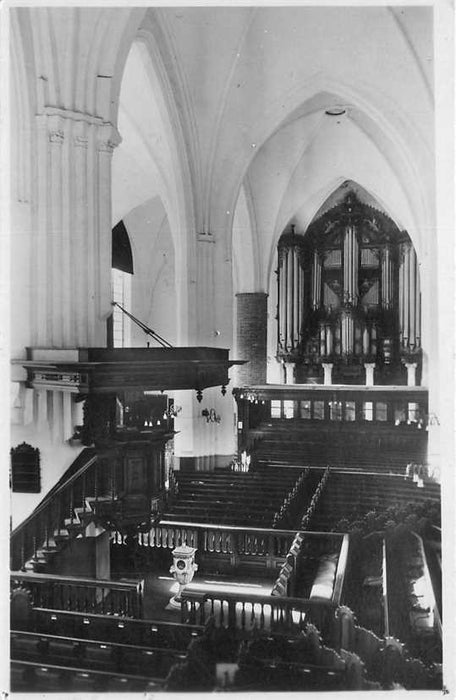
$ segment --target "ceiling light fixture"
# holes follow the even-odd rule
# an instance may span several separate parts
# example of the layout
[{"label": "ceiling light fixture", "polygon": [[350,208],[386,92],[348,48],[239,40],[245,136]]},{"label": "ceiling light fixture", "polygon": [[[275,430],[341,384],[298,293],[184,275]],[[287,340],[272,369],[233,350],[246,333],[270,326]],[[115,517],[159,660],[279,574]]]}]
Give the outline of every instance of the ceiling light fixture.
[{"label": "ceiling light fixture", "polygon": [[325,110],[325,114],[329,116],[341,116],[346,113],[346,109],[342,106],[336,106],[332,107]]}]

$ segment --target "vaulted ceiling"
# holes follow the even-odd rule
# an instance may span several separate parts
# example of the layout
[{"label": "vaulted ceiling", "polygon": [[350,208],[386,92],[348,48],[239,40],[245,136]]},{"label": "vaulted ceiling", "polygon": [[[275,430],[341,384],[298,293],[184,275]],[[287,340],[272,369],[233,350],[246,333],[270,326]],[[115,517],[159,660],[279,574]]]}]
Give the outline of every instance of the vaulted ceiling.
[{"label": "vaulted ceiling", "polygon": [[[226,256],[235,255],[238,279],[249,279],[252,289],[268,289],[275,244],[285,226],[292,220],[304,230],[322,203],[344,180],[351,179],[364,187],[414,240],[418,250],[428,245],[423,235],[433,217],[433,181],[432,12],[430,8],[344,7],[226,7],[149,8],[144,14],[125,66],[120,93],[118,127],[123,140],[115,153],[113,163],[113,223],[135,207],[158,194],[169,217],[176,245],[191,231],[210,232],[226,241]],[[344,114],[332,117],[325,112],[338,105],[344,108]],[[237,206],[245,211],[232,229]]]}]

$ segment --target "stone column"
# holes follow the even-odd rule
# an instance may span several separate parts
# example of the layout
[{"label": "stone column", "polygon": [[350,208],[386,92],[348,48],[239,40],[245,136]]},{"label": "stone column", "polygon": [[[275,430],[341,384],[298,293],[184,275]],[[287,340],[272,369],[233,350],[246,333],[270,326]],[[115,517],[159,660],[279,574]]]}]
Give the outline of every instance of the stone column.
[{"label": "stone column", "polygon": [[416,375],[417,363],[405,363],[405,366],[407,370],[407,385],[410,386],[416,386]]},{"label": "stone column", "polygon": [[333,364],[331,363],[322,363],[322,365],[324,372],[324,385],[332,385],[332,374]]},{"label": "stone column", "polygon": [[375,363],[364,363],[365,370],[366,372],[366,376],[365,385],[368,386],[373,386],[374,384],[374,375]]},{"label": "stone column", "polygon": [[294,384],[295,382],[295,363],[289,362],[284,362],[285,380],[285,384]]}]

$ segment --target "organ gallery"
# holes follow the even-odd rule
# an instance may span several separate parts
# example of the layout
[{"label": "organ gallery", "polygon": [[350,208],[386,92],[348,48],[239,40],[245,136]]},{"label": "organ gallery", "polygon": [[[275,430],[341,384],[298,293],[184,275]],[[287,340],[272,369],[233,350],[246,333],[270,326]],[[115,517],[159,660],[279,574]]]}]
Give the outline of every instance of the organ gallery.
[{"label": "organ gallery", "polygon": [[332,382],[338,384],[364,384],[366,362],[375,366],[376,384],[407,384],[406,363],[416,363],[420,368],[421,352],[421,297],[417,256],[407,232],[400,231],[392,219],[379,209],[363,203],[354,192],[347,192],[339,204],[316,216],[304,233],[297,232],[294,225],[280,236],[277,249],[278,266],[277,270],[278,300],[277,318],[278,330],[277,358],[284,363],[287,383],[314,382],[323,376],[322,365],[332,363]]}]

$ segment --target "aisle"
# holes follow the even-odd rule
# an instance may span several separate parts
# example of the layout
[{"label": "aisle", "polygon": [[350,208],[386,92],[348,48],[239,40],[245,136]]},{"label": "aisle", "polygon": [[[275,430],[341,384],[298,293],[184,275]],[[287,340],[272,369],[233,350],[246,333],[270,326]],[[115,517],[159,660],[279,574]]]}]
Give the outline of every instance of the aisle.
[{"label": "aisle", "polygon": [[[145,575],[144,580],[144,618],[149,619],[180,622],[180,609],[167,609],[170,598],[177,592],[177,584],[171,576],[157,572],[152,572]],[[231,577],[226,577],[219,575],[204,574],[200,576],[196,575],[195,579],[188,585],[189,590],[200,591],[215,589],[232,594],[245,592],[252,596],[259,596],[270,595],[272,588],[273,582],[262,578],[249,578],[242,581],[236,581]]]}]

